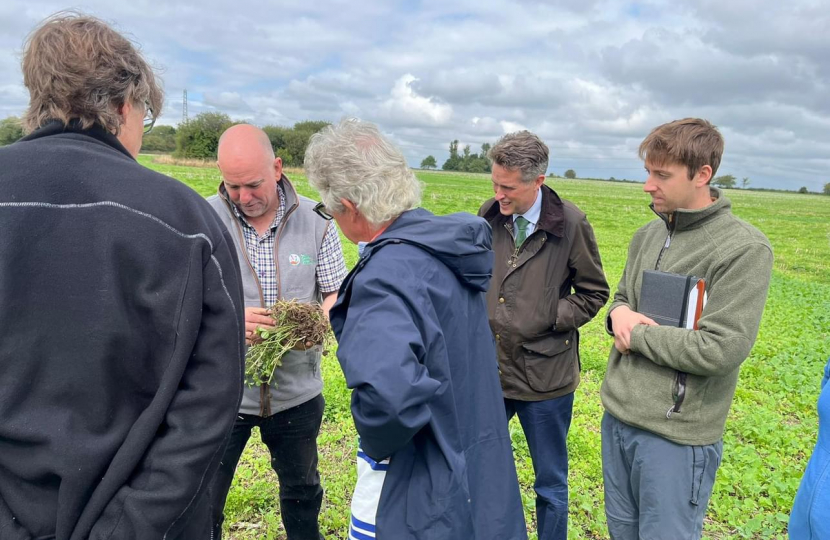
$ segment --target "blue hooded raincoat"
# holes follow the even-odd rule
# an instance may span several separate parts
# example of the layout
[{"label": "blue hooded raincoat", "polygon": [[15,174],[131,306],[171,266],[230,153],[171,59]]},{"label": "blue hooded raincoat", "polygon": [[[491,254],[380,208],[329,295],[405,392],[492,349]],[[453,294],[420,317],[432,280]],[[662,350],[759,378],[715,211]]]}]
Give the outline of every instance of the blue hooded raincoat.
[{"label": "blue hooded raincoat", "polygon": [[438,217],[421,208],[405,212],[365,248],[360,259],[341,287],[339,298],[331,311],[331,324],[339,343],[338,356],[349,388],[353,389],[351,409],[361,442],[358,457],[358,480],[353,499],[349,539],[440,540],[525,539],[527,535],[500,384],[493,338],[487,318],[484,293],[489,285],[493,262],[490,227],[484,220],[464,213]]},{"label": "blue hooded raincoat", "polygon": [[830,383],[830,359],[828,359],[822,383],[822,389],[818,402],[819,428],[816,446],[808,464],[794,503],[789,525],[789,537],[794,540],[815,540],[830,539]]}]

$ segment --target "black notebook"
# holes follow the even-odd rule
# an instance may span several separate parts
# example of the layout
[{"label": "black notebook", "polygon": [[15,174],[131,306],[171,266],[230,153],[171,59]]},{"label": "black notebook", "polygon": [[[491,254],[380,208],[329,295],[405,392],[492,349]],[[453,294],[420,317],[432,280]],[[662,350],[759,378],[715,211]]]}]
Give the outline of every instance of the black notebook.
[{"label": "black notebook", "polygon": [[639,301],[637,311],[642,314],[652,319],[660,325],[684,328],[695,329],[706,300],[705,281],[701,278],[652,270],[644,270]]}]

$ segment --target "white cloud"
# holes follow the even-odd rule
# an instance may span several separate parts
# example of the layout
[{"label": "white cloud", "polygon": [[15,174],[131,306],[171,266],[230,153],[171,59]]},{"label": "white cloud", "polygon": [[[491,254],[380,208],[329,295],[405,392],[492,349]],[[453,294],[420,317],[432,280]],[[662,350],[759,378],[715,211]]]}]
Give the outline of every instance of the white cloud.
[{"label": "white cloud", "polygon": [[383,102],[380,107],[380,111],[387,120],[394,124],[402,124],[429,125],[438,126],[445,125],[450,119],[452,115],[452,107],[447,104],[438,102],[432,98],[419,95],[412,87],[412,83],[419,79],[408,73],[399,78],[395,83],[391,91],[391,97]]},{"label": "white cloud", "polygon": [[526,127],[518,123],[507,121],[501,121],[500,124],[502,128],[504,133],[510,133],[518,131],[526,130]]},{"label": "white cloud", "polygon": [[[145,55],[162,68],[168,98],[162,121],[173,123],[182,117],[181,90],[188,88],[190,117],[213,109],[256,123],[289,125],[305,119],[337,120],[343,116],[355,116],[379,123],[401,146],[414,166],[430,153],[442,164],[451,140],[468,141],[474,150],[510,131],[526,128],[539,134],[551,146],[553,170],[572,168],[585,175],[642,178],[635,148],[653,126],[677,118],[702,115],[721,127],[727,143],[722,173],[751,178],[753,186],[822,189],[830,156],[830,58],[826,31],[830,24],[830,10],[815,0],[689,0],[624,3],[613,0],[514,1],[502,0],[426,0],[416,3],[285,0],[277,4],[182,0],[171,4],[143,0],[84,0],[83,9],[110,22],[141,44]],[[21,115],[28,100],[20,72],[19,56],[26,34],[45,16],[66,6],[57,0],[7,0],[0,8],[0,116]]]}]

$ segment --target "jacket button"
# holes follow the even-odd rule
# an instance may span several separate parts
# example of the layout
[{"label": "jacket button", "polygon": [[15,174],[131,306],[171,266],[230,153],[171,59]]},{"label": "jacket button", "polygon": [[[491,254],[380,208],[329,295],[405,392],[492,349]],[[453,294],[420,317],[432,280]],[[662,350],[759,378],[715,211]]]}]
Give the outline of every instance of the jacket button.
[{"label": "jacket button", "polygon": [[496,333],[495,338],[497,341],[500,340],[500,336],[501,335],[497,334]]},{"label": "jacket button", "polygon": [[505,301],[506,300],[502,297],[500,298],[499,299],[499,303],[504,303]]},{"label": "jacket button", "polygon": [[502,375],[502,371],[499,367],[498,371],[499,375]]},{"label": "jacket button", "polygon": [[569,345],[569,340],[565,340],[565,345]]}]

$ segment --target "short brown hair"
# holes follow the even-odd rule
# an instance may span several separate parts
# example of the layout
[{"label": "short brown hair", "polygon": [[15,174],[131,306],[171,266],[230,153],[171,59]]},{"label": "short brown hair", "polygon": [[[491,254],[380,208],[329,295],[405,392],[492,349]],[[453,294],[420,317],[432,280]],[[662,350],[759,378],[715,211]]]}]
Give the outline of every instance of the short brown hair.
[{"label": "short brown hair", "polygon": [[493,163],[510,170],[520,170],[523,182],[531,182],[541,175],[545,175],[549,161],[549,149],[542,140],[534,134],[526,130],[504,135],[489,151],[488,156]]},{"label": "short brown hair", "polygon": [[658,126],[644,139],[639,148],[639,157],[644,161],[648,160],[656,165],[674,163],[686,166],[689,179],[693,178],[703,165],[709,165],[712,169],[713,178],[720,164],[724,148],[723,138],[715,126],[706,120],[697,118],[686,118]]},{"label": "short brown hair", "polygon": [[83,129],[89,129],[95,123],[118,135],[122,121],[117,111],[126,103],[150,107],[155,118],[160,114],[163,104],[163,94],[153,70],[133,43],[99,19],[74,12],[59,12],[46,19],[30,34],[25,43],[22,64],[24,83],[30,94],[29,107],[23,119],[25,128],[30,131],[42,126],[49,120],[58,120],[66,124],[76,119]]}]

